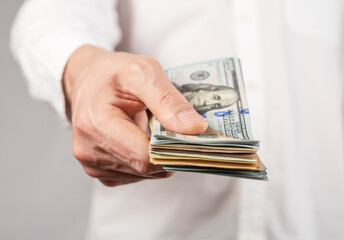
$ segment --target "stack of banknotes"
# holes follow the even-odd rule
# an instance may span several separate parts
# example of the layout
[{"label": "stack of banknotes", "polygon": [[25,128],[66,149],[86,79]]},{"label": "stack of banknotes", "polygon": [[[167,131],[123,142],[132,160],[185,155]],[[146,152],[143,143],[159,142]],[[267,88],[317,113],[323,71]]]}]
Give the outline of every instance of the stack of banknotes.
[{"label": "stack of banknotes", "polygon": [[263,180],[267,180],[266,168],[257,154],[259,147],[259,141],[253,139],[251,129],[249,112],[241,69],[240,60],[236,58],[225,58],[181,66],[166,70],[167,76],[175,86],[207,121],[209,126],[206,132],[198,135],[184,135],[166,130],[153,116],[150,122],[151,133],[150,154],[150,161],[154,164],[161,164],[166,171],[177,171],[215,174],[236,177]]}]

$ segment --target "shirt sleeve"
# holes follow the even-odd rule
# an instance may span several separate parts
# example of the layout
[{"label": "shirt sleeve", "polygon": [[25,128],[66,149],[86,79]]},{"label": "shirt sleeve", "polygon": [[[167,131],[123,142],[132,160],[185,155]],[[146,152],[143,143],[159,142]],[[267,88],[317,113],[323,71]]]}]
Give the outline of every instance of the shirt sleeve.
[{"label": "shirt sleeve", "polygon": [[85,44],[90,44],[104,48],[108,50],[113,50],[120,40],[121,34],[116,10],[117,0],[26,0],[19,10],[16,17],[11,30],[10,45],[11,50],[21,69],[27,81],[30,95],[39,100],[47,102],[51,105],[66,124],[68,123],[65,111],[65,101],[61,82],[65,66],[71,54],[79,47]]}]

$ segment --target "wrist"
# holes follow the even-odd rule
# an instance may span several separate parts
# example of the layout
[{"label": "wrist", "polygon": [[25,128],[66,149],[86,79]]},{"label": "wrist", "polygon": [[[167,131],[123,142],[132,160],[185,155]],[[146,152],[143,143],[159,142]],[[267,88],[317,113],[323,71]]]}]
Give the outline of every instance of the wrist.
[{"label": "wrist", "polygon": [[83,45],[75,50],[67,62],[65,68],[62,80],[62,84],[65,97],[66,114],[68,119],[71,120],[73,105],[74,105],[75,97],[79,89],[82,84],[83,80],[85,80],[87,76],[87,72],[85,70],[89,69],[92,62],[95,58],[96,52],[101,50],[106,51],[102,49],[91,45]]}]

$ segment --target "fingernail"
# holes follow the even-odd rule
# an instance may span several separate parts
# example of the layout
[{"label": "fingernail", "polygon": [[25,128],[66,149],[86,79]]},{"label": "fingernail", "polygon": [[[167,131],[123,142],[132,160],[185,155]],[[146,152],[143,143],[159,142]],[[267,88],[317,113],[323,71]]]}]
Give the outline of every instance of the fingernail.
[{"label": "fingernail", "polygon": [[206,120],[193,109],[190,109],[182,111],[177,115],[178,119],[182,124],[187,125],[193,124],[201,122],[205,122]]}]

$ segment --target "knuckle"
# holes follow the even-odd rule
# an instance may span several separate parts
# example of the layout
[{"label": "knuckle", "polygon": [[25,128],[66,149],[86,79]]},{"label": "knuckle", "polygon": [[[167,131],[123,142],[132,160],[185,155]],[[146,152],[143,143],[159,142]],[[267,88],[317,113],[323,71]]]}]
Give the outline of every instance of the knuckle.
[{"label": "knuckle", "polygon": [[152,166],[150,162],[149,161],[149,157],[148,152],[143,152],[139,153],[139,151],[137,152],[131,152],[131,154],[128,154],[127,162],[131,168],[139,174],[141,175],[145,175],[150,173],[152,169]]},{"label": "knuckle", "polygon": [[144,71],[149,71],[156,68],[158,66],[160,66],[159,62],[153,58],[145,56],[142,56],[138,58],[137,61],[138,66]]},{"label": "knuckle", "polygon": [[104,168],[102,169],[108,168],[112,168],[116,166],[117,165],[110,160],[112,159],[107,159],[107,156],[97,156],[95,155],[91,152],[83,151],[83,149],[79,147],[74,147],[73,145],[73,154],[76,159],[83,165],[90,167],[97,168]]},{"label": "knuckle", "polygon": [[88,167],[84,167],[84,169],[85,173],[91,177],[95,178],[99,178],[103,177],[103,174],[98,170],[94,168]]},{"label": "knuckle", "polygon": [[118,185],[115,181],[111,181],[101,180],[99,181],[104,185],[108,187],[114,187]]},{"label": "knuckle", "polygon": [[84,136],[88,136],[91,131],[89,121],[86,120],[87,118],[80,115],[76,115],[74,119],[73,120],[72,124],[73,126],[73,130],[78,134]]},{"label": "knuckle", "polygon": [[115,168],[118,164],[115,163],[110,160],[105,159],[103,158],[95,157],[92,162],[91,164],[95,167],[99,168],[103,168],[104,169],[108,167]]},{"label": "knuckle", "polygon": [[151,170],[151,166],[150,163],[148,163],[141,161],[136,161],[134,167],[136,171],[140,174],[145,175],[149,174]]},{"label": "knuckle", "polygon": [[152,80],[154,75],[157,68],[161,67],[158,61],[152,58],[144,56],[139,56],[141,57],[134,58],[136,59],[127,63],[126,70],[129,70],[132,74],[136,76],[136,78],[141,80],[142,81],[150,81]]},{"label": "knuckle", "polygon": [[173,176],[174,174],[174,172],[165,172],[162,177],[163,178],[169,178]]},{"label": "knuckle", "polygon": [[174,100],[178,99],[178,92],[177,92],[173,89],[169,89],[165,91],[164,91],[161,96],[159,101],[160,105],[165,106],[167,106],[173,103],[173,105],[176,101]]},{"label": "knuckle", "polygon": [[79,146],[75,144],[74,144],[72,149],[74,157],[81,162],[90,162],[92,159],[90,155]]},{"label": "knuckle", "polygon": [[78,138],[75,138],[73,135],[73,139],[72,152],[75,158],[83,165],[99,168],[101,167],[105,167],[112,166],[113,164],[108,156],[104,154],[99,155],[99,153],[94,152],[89,148],[81,144]]}]

